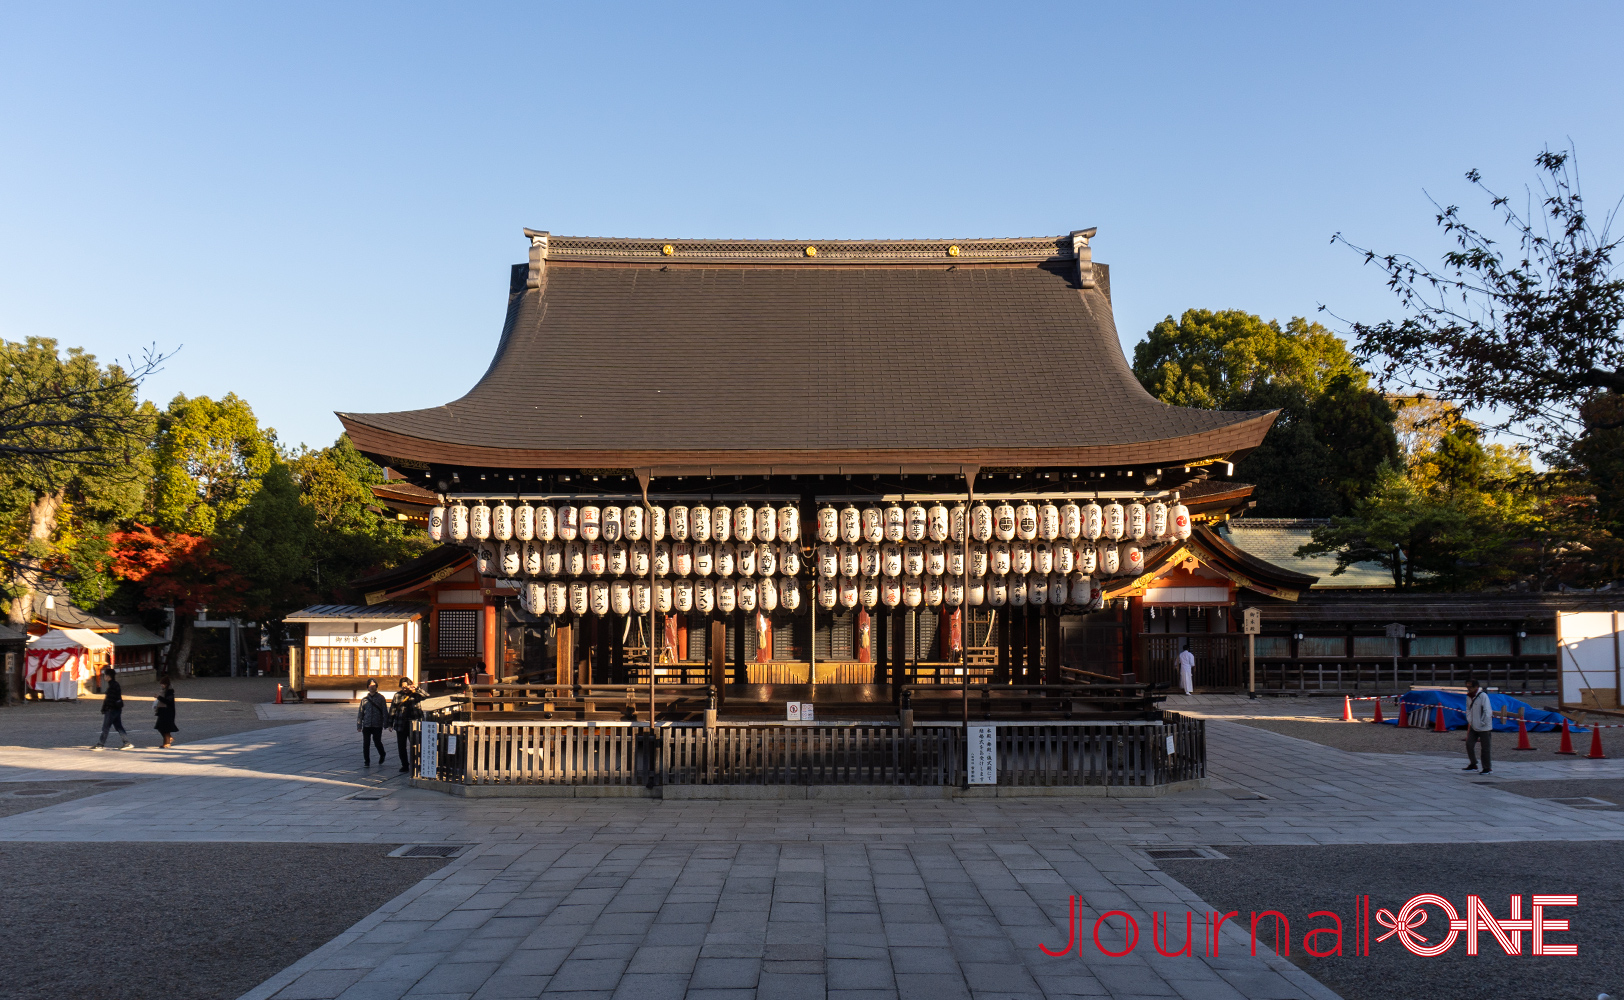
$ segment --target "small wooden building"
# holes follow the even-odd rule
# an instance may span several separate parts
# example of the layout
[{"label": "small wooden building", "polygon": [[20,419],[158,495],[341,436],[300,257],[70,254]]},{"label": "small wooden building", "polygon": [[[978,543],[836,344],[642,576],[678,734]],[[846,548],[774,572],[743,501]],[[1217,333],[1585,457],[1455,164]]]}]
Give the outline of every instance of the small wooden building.
[{"label": "small wooden building", "polygon": [[290,686],[311,700],[353,700],[364,697],[369,681],[376,680],[386,692],[397,688],[400,677],[422,678],[422,624],[429,608],[411,602],[390,602],[372,606],[350,605],[315,605],[286,616],[285,623],[303,626],[304,635],[290,658]]}]

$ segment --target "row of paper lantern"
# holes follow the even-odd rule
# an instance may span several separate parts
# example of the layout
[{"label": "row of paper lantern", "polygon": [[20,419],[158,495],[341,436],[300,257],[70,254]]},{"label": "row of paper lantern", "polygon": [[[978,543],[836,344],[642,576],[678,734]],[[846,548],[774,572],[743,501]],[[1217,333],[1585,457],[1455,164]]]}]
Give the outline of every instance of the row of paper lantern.
[{"label": "row of paper lantern", "polygon": [[[967,533],[973,541],[1155,540],[1188,538],[1192,529],[1188,510],[1176,497],[1172,507],[1159,501],[1122,503],[1030,502],[947,506],[943,504],[822,507],[817,512],[816,541],[824,543],[964,541]],[[434,541],[602,541],[753,542],[796,542],[800,536],[798,507],[737,505],[651,507],[582,505],[540,506],[502,501],[493,506],[484,502],[432,508],[428,532]]]},{"label": "row of paper lantern", "polygon": [[[802,597],[799,581],[789,578],[732,581],[682,577],[674,579],[555,580],[526,584],[521,601],[531,613],[617,615],[698,611],[707,614],[712,612],[798,610]],[[1091,607],[1101,603],[1099,582],[1084,574],[1001,575],[972,580],[967,590],[962,580],[934,575],[895,578],[871,577],[818,580],[815,599],[821,608],[929,607],[970,605],[990,607],[1064,605]]]},{"label": "row of paper lantern", "polygon": [[[476,548],[479,573],[494,577],[648,577],[652,567],[654,577],[798,576],[801,568],[800,547],[791,543],[751,543],[584,541],[559,542],[556,538],[548,542],[507,540],[496,545],[481,543]],[[973,577],[1059,573],[1112,576],[1138,573],[1144,568],[1144,550],[1139,545],[1057,540],[1053,541],[1015,542],[906,542],[819,544],[812,552],[818,576],[825,578],[932,576]]]}]

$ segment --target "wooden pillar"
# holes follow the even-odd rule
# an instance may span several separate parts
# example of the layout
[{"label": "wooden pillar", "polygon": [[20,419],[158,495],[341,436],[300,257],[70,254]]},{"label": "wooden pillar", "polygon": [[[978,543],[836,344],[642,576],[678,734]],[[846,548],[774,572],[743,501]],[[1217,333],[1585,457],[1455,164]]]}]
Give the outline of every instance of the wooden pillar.
[{"label": "wooden pillar", "polygon": [[872,639],[874,648],[875,682],[881,684],[894,684],[894,697],[900,693],[896,688],[894,680],[891,675],[889,641],[890,615],[889,611],[876,609]]},{"label": "wooden pillar", "polygon": [[719,705],[723,697],[725,686],[728,682],[726,660],[726,624],[719,620],[710,620],[707,651],[709,657],[711,682],[718,688]]},{"label": "wooden pillar", "polygon": [[1041,682],[1047,684],[1056,684],[1064,681],[1060,672],[1061,658],[1061,624],[1059,612],[1055,610],[1052,614],[1047,615],[1045,619],[1047,626],[1045,637],[1045,663],[1043,676]]},{"label": "wooden pillar", "polygon": [[682,614],[677,619],[676,635],[677,634],[676,648],[673,652],[676,659],[680,662],[687,661],[689,657],[689,623],[687,614]]},{"label": "wooden pillar", "polygon": [[574,683],[574,626],[561,624],[556,626],[555,637],[555,683],[562,685],[570,685]]},{"label": "wooden pillar", "polygon": [[734,645],[734,677],[735,683],[748,683],[748,675],[743,626],[746,612],[735,610],[733,616],[732,630]]},{"label": "wooden pillar", "polygon": [[1010,682],[1011,641],[1011,615],[1010,610],[1007,606],[1002,609],[994,609],[997,616],[997,659],[993,679],[995,683],[1006,684]]},{"label": "wooden pillar", "polygon": [[498,659],[499,653],[498,636],[497,609],[495,605],[487,603],[483,607],[483,631],[482,660],[483,672],[489,674],[493,680],[497,678],[499,668]]},{"label": "wooden pillar", "polygon": [[626,619],[618,614],[605,620],[609,630],[610,655],[609,660],[609,671],[613,683],[620,684],[629,683],[625,660],[624,640],[625,632],[624,627]]}]

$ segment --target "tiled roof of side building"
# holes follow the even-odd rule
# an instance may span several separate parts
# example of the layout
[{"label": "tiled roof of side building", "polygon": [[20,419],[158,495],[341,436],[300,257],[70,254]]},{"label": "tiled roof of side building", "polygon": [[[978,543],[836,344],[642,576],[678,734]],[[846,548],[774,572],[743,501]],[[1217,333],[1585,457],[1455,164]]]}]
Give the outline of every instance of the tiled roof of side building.
[{"label": "tiled roof of side building", "polygon": [[1318,578],[1312,590],[1394,588],[1391,571],[1375,563],[1353,563],[1340,574],[1335,574],[1337,561],[1334,555],[1300,557],[1296,555],[1298,549],[1312,540],[1313,528],[1330,522],[1317,519],[1242,518],[1228,523],[1226,538],[1231,544],[1266,562]]},{"label": "tiled roof of side building", "polygon": [[789,256],[798,241],[683,242],[665,257],[658,242],[554,239],[551,258],[515,268],[508,317],[493,361],[473,390],[449,404],[419,411],[339,414],[358,446],[374,454],[428,462],[530,466],[581,464],[660,464],[674,453],[716,463],[814,455],[836,463],[884,462],[899,452],[929,453],[949,462],[1068,464],[1190,461],[1254,448],[1273,420],[1273,412],[1224,412],[1168,406],[1152,398],[1135,379],[1120,348],[1109,298],[1107,270],[1055,237],[1022,242],[1026,254],[948,256],[934,241],[833,245],[819,257]]}]

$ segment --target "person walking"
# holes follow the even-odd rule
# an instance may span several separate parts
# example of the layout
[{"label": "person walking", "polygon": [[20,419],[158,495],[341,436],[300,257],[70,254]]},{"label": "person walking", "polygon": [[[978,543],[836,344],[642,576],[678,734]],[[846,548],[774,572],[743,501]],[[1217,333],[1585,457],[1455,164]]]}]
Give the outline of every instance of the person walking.
[{"label": "person walking", "polygon": [[376,679],[368,681],[368,692],[358,709],[357,722],[357,730],[363,734],[363,754],[365,766],[371,767],[371,747],[376,745],[380,765],[385,761],[386,755],[381,736],[382,731],[389,723],[389,703],[378,690],[378,683]]},{"label": "person walking", "polygon": [[1184,695],[1193,695],[1193,670],[1196,659],[1186,643],[1177,657],[1177,661],[1180,677],[1180,682]]},{"label": "person walking", "polygon": [[121,749],[133,749],[135,745],[129,738],[121,719],[123,705],[122,690],[116,676],[116,671],[110,666],[104,669],[104,700],[101,709],[103,724],[98,742],[89,749],[96,751],[106,750],[106,744],[110,730],[115,728],[120,735],[122,742]]},{"label": "person walking", "polygon": [[156,716],[154,729],[161,733],[162,739],[159,749],[167,749],[173,745],[173,734],[179,730],[176,721],[176,697],[168,674],[161,676],[161,690],[155,699],[153,708]]},{"label": "person walking", "polygon": [[411,678],[403,676],[399,682],[399,690],[393,697],[390,708],[391,722],[395,732],[398,752],[401,761],[400,772],[407,772],[411,770],[412,756],[410,742],[412,723],[422,715],[417,707],[424,697]]},{"label": "person walking", "polygon": [[1482,761],[1481,774],[1491,773],[1491,739],[1493,727],[1493,712],[1488,692],[1480,688],[1476,680],[1472,678],[1467,685],[1467,715],[1468,731],[1466,739],[1466,747],[1469,763],[1463,770],[1479,770],[1476,752],[1477,743],[1482,743]]}]

